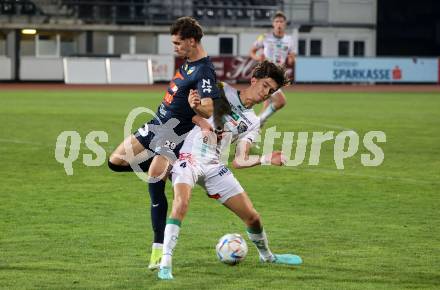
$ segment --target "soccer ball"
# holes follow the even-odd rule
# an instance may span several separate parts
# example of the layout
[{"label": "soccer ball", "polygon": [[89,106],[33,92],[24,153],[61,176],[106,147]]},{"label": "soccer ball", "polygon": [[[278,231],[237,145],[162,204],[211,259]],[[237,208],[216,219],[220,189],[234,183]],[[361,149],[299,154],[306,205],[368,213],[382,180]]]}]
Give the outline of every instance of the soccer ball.
[{"label": "soccer ball", "polygon": [[227,234],[220,238],[216,246],[217,255],[220,261],[226,264],[231,265],[235,265],[244,260],[247,254],[248,250],[247,244],[241,235],[237,234]]}]

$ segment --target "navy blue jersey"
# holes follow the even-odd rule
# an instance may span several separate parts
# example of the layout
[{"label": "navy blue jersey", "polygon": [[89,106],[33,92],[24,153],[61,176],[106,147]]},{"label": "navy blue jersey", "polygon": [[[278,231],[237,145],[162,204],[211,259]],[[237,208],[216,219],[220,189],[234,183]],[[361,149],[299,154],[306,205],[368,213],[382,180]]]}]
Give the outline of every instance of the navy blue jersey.
[{"label": "navy blue jersey", "polygon": [[[174,155],[176,157],[182,144],[180,140],[174,140],[176,136],[181,136],[187,133],[195,126],[192,121],[192,117],[196,114],[191,108],[188,102],[188,96],[191,89],[197,89],[199,94],[203,98],[210,97],[214,99],[219,97],[220,93],[216,83],[216,77],[214,67],[208,56],[199,60],[192,62],[186,61],[176,72],[168,87],[164,98],[157,112],[157,118],[152,119],[142,127],[137,130],[134,134],[140,143],[147,149],[149,149],[157,154],[164,154],[163,149],[170,154],[166,156]],[[165,124],[172,118],[178,119],[178,125],[173,128],[171,133]],[[161,126],[162,130],[153,132],[150,127]],[[153,142],[155,138],[159,139],[158,142]]]},{"label": "navy blue jersey", "polygon": [[159,118],[165,121],[171,118],[176,118],[182,123],[186,123],[184,127],[191,125],[188,131],[193,128],[192,118],[196,113],[190,108],[188,101],[188,96],[191,89],[197,89],[199,94],[203,98],[210,97],[214,99],[219,97],[219,90],[216,84],[216,77],[214,67],[209,57],[205,57],[201,59],[193,62],[184,61],[186,62],[180,66],[168,87],[163,100],[159,108],[158,113]]}]

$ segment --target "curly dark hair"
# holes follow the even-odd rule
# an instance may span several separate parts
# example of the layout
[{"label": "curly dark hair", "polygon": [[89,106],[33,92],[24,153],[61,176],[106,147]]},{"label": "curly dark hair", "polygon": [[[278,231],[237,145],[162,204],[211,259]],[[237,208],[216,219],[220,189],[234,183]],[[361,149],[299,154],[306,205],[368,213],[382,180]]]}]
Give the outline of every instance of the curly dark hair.
[{"label": "curly dark hair", "polygon": [[255,79],[271,78],[277,83],[278,87],[279,88],[284,86],[290,83],[289,79],[286,76],[286,71],[284,67],[275,64],[267,60],[264,60],[264,61],[260,63],[254,68],[252,76],[253,77],[257,78]]},{"label": "curly dark hair", "polygon": [[199,23],[194,18],[186,16],[187,17],[181,17],[179,18],[171,25],[170,30],[170,34],[173,35],[179,35],[183,40],[191,38],[194,38],[196,42],[200,42],[200,41],[203,36],[203,31]]}]

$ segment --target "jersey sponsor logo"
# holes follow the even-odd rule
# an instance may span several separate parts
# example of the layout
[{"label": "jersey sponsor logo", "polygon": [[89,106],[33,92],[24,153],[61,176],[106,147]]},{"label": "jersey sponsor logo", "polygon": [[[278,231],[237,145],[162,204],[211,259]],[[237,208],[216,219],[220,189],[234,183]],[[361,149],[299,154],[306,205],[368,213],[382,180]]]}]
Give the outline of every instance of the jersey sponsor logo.
[{"label": "jersey sponsor logo", "polygon": [[240,106],[238,107],[234,105],[230,102],[229,103],[231,106],[232,111],[240,117],[246,121],[246,123],[251,125],[252,123],[245,115],[243,112],[245,109]]},{"label": "jersey sponsor logo", "polygon": [[178,87],[174,82],[175,81],[171,81],[170,84],[169,88],[166,92],[164,99],[164,100],[168,105],[172,103],[173,99],[179,88]]},{"label": "jersey sponsor logo", "polygon": [[246,131],[247,131],[248,127],[247,124],[246,124],[242,121],[241,120],[237,128],[238,133],[240,134]]},{"label": "jersey sponsor logo", "polygon": [[184,78],[182,74],[181,75],[180,71],[176,71],[175,76],[174,75],[173,80],[179,79],[184,80]]},{"label": "jersey sponsor logo", "polygon": [[205,94],[205,92],[210,93],[211,93],[212,88],[211,81],[210,79],[202,79],[202,90]]},{"label": "jersey sponsor logo", "polygon": [[159,114],[162,116],[160,117],[165,117],[167,112],[165,107],[164,104],[161,104],[159,108]]},{"label": "jersey sponsor logo", "polygon": [[146,137],[147,136],[149,131],[148,130],[148,123],[147,123],[144,125],[145,126],[138,129],[139,134],[143,137]]},{"label": "jersey sponsor logo", "polygon": [[184,78],[180,72],[181,71],[176,71],[176,72],[173,78],[170,82],[169,86],[165,94],[164,98],[164,102],[168,105],[169,105],[172,103],[173,99],[179,88],[174,81],[177,79],[185,80],[184,79]]},{"label": "jersey sponsor logo", "polygon": [[187,74],[189,75],[191,74],[195,71],[195,67],[191,67],[187,70]]}]

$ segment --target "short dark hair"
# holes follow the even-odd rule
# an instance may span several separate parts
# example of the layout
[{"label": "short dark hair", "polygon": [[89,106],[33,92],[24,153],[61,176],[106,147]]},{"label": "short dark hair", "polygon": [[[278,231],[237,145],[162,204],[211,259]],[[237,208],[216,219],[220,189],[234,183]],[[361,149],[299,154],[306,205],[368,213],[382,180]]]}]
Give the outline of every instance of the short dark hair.
[{"label": "short dark hair", "polygon": [[271,78],[277,83],[278,87],[279,88],[284,86],[288,84],[290,82],[289,81],[286,77],[286,71],[284,67],[274,64],[274,63],[267,60],[264,60],[264,61],[260,63],[254,68],[252,76],[253,77],[257,78],[255,79]]},{"label": "short dark hair", "polygon": [[199,23],[194,18],[186,16],[187,17],[181,17],[179,18],[171,25],[170,30],[171,35],[179,35],[183,40],[186,39],[193,38],[197,41],[195,42],[200,42],[200,41],[203,36],[203,32],[201,27]]},{"label": "short dark hair", "polygon": [[285,13],[281,11],[277,11],[277,13],[276,11],[272,18],[272,20],[276,20],[274,19],[280,17],[283,18],[285,20],[287,20],[287,18],[285,14],[283,14]]}]

